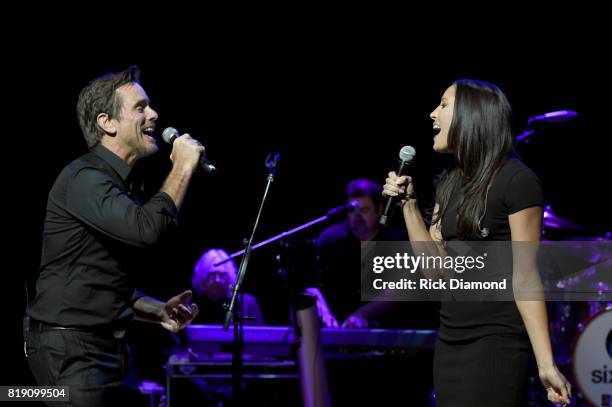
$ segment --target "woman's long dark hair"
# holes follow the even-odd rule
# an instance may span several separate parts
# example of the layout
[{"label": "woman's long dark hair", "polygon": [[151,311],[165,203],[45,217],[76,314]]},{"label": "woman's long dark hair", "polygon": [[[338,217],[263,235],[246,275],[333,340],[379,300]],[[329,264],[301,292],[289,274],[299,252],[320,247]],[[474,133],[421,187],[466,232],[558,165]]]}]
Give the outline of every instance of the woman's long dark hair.
[{"label": "woman's long dark hair", "polygon": [[431,223],[435,223],[442,219],[448,208],[452,193],[458,188],[460,200],[457,208],[457,230],[459,238],[468,239],[474,236],[483,236],[480,223],[484,216],[488,189],[495,175],[504,163],[512,149],[513,140],[510,121],[511,107],[505,95],[496,85],[482,81],[467,79],[454,81],[455,96],[453,116],[448,135],[448,146],[455,159],[455,167],[441,178],[436,194],[436,201],[440,208]]}]

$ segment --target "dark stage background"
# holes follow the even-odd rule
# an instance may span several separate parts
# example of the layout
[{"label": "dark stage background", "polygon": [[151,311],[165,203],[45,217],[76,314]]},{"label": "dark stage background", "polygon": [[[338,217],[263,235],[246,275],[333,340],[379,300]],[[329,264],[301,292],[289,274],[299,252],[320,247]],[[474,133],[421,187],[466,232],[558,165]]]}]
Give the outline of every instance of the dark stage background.
[{"label": "dark stage background", "polygon": [[[421,203],[431,205],[432,179],[449,160],[433,154],[430,112],[435,108],[443,91],[455,78],[472,77],[493,81],[503,89],[513,105],[516,134],[525,129],[528,117],[566,108],[580,113],[575,123],[548,125],[519,149],[526,163],[543,179],[547,200],[557,215],[587,226],[581,236],[601,236],[612,228],[608,199],[610,169],[608,143],[609,98],[603,90],[605,67],[575,69],[577,56],[553,51],[533,56],[517,51],[495,58],[422,56],[417,59],[407,49],[400,52],[381,46],[349,46],[338,41],[319,49],[266,48],[205,50],[192,59],[115,58],[110,51],[108,63],[73,56],[42,65],[30,64],[11,79],[18,90],[15,100],[22,107],[17,115],[18,136],[10,138],[28,153],[11,173],[18,185],[12,192],[20,197],[11,210],[19,231],[13,234],[9,255],[16,258],[18,280],[10,284],[10,308],[6,331],[10,333],[2,350],[13,368],[2,384],[33,385],[21,351],[20,320],[26,300],[24,281],[28,284],[31,298],[39,260],[41,235],[47,194],[61,168],[87,150],[77,123],[75,107],[79,90],[93,77],[137,63],[142,69],[141,81],[159,115],[157,130],[161,152],[143,161],[138,170],[149,175],[148,191],[156,192],[169,168],[169,149],[161,140],[161,130],[170,125],[201,140],[220,172],[214,179],[197,173],[180,216],[180,228],[165,240],[161,248],[144,253],[139,287],[155,297],[168,298],[189,286],[192,267],[203,250],[219,246],[231,252],[242,249],[241,240],[249,235],[268,175],[263,162],[270,151],[283,155],[261,221],[258,240],[297,226],[344,202],[344,185],[355,177],[368,177],[382,182],[388,171],[396,168],[398,149],[407,144],[415,146],[418,155],[412,169]],[[248,272],[246,289],[258,297],[268,324],[287,324],[288,314],[285,293],[274,259],[277,245],[254,252]],[[156,364],[157,345],[169,340],[161,328],[136,325],[134,340],[150,344],[149,361],[145,361],[148,347],[141,347],[139,357],[145,363]],[[405,326],[421,327],[438,325],[434,316],[418,317],[407,307]],[[316,237],[323,227],[316,227],[299,235],[305,238]],[[569,238],[572,233],[551,232],[554,238]]]}]

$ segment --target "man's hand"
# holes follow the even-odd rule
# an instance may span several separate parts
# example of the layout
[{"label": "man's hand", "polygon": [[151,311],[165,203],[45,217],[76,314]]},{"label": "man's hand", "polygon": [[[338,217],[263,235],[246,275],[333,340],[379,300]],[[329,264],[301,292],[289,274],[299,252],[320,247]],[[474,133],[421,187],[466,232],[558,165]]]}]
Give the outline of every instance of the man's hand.
[{"label": "man's hand", "polygon": [[352,328],[363,329],[368,327],[368,321],[364,318],[356,314],[352,314],[344,321],[341,327],[344,328]]},{"label": "man's hand", "polygon": [[172,332],[176,332],[188,325],[199,313],[199,307],[195,304],[189,304],[192,294],[191,290],[188,290],[168,300],[163,307],[161,314],[161,326]]},{"label": "man's hand", "polygon": [[328,328],[336,328],[340,327],[336,319],[332,313],[331,313],[328,309],[324,311],[320,311],[320,315],[323,327]]},{"label": "man's hand", "polygon": [[172,145],[172,150],[170,158],[174,165],[181,166],[189,172],[193,172],[197,168],[200,158],[205,152],[205,148],[198,140],[194,139],[188,134],[185,134],[177,138],[176,138]]}]

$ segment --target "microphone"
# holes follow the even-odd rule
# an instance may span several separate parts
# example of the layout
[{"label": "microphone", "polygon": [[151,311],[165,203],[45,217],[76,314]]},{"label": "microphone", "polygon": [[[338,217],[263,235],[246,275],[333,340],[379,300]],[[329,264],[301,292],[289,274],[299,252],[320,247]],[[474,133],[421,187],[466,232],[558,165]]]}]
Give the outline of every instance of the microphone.
[{"label": "microphone", "polygon": [[[398,169],[395,173],[399,176],[402,176],[402,173],[408,165],[413,160],[416,153],[415,149],[411,146],[408,145],[401,148],[399,155],[400,161]],[[383,214],[380,219],[379,223],[384,226],[386,225],[388,220],[392,215],[395,207],[396,197],[389,196],[387,200]]]},{"label": "microphone", "polygon": [[[172,127],[168,127],[162,132],[162,137],[165,142],[172,145],[176,138],[180,137],[178,130]],[[214,175],[218,170],[205,156],[206,155],[202,154],[199,163],[201,168],[210,175]]]},{"label": "microphone", "polygon": [[343,214],[347,212],[353,211],[354,209],[359,208],[360,204],[359,201],[351,201],[350,203],[336,207],[332,209],[327,212],[326,216],[331,217]]}]

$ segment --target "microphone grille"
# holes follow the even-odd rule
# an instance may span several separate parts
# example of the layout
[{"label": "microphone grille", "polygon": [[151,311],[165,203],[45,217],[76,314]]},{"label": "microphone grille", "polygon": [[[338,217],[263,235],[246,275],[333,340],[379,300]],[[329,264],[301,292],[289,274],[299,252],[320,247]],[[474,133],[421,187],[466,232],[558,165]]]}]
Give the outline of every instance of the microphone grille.
[{"label": "microphone grille", "polygon": [[412,161],[416,153],[415,149],[411,146],[407,145],[403,147],[402,147],[399,153],[399,156],[400,160],[409,162]]},{"label": "microphone grille", "polygon": [[177,136],[178,138],[179,134],[178,130],[172,127],[168,127],[163,131],[162,136],[163,139],[166,143],[171,144],[172,142],[172,138]]}]

